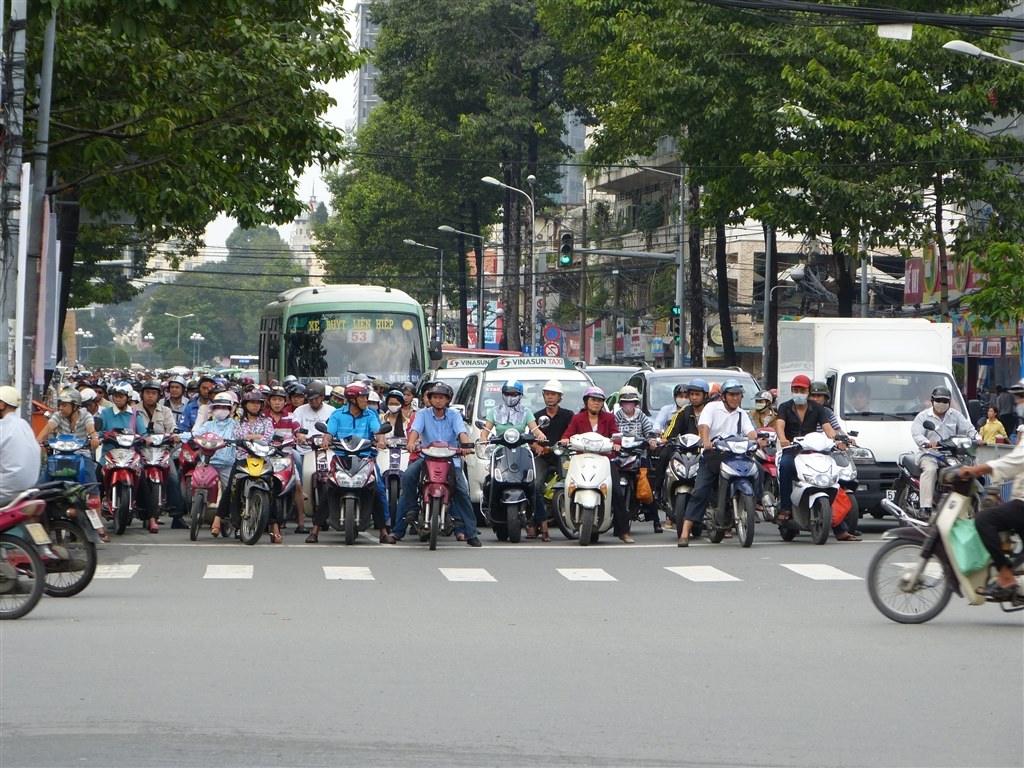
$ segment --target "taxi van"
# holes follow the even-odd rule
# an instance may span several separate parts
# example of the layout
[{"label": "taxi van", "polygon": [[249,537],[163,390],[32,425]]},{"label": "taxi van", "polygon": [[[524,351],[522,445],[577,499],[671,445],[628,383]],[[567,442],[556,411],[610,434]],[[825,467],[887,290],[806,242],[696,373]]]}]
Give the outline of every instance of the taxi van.
[{"label": "taxi van", "polygon": [[[501,403],[501,388],[507,380],[519,380],[524,389],[523,403],[532,414],[544,407],[542,392],[543,386],[550,379],[559,379],[563,388],[562,406],[573,412],[580,410],[584,391],[593,384],[592,379],[566,358],[552,357],[518,356],[492,359],[483,369],[470,372],[458,388],[452,405],[462,412],[471,441],[478,440],[481,430],[473,424],[477,419],[485,420],[491,409]],[[471,496],[474,506],[480,503],[483,483],[489,467],[489,452],[473,452],[464,458]]]}]

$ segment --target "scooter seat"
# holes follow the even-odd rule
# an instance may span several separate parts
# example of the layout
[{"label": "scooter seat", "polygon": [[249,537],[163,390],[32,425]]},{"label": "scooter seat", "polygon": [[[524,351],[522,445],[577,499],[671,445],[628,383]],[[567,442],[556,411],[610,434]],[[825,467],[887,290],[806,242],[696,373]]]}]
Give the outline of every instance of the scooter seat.
[{"label": "scooter seat", "polygon": [[899,461],[900,465],[908,471],[913,477],[920,477],[922,471],[918,463],[915,454],[907,453],[901,455]]}]

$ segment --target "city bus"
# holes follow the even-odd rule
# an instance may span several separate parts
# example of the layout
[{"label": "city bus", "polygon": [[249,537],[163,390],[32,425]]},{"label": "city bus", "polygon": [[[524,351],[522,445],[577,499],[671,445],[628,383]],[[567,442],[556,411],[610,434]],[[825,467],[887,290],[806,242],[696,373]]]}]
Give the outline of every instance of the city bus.
[{"label": "city bus", "polygon": [[350,284],[295,288],[283,292],[264,309],[261,317],[259,356],[262,382],[294,375],[304,384],[317,378],[331,385],[344,384],[358,377],[382,378],[390,382],[417,381],[428,368],[428,359],[438,359],[441,350],[428,349],[427,330],[422,306],[404,291],[378,286]]}]

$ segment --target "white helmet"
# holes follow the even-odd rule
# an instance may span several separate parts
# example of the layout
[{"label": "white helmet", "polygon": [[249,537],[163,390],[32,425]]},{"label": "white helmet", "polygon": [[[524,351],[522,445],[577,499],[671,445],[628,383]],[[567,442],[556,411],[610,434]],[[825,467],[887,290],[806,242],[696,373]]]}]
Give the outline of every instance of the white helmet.
[{"label": "white helmet", "polygon": [[83,405],[84,405],[97,399],[97,394],[95,390],[90,388],[85,388],[80,391],[81,401]]},{"label": "white helmet", "polygon": [[559,380],[552,378],[543,385],[542,391],[552,392],[560,394],[564,394],[562,385]]},{"label": "white helmet", "polygon": [[373,403],[380,403],[381,399],[379,395],[375,390],[371,390],[368,395],[368,402]]}]

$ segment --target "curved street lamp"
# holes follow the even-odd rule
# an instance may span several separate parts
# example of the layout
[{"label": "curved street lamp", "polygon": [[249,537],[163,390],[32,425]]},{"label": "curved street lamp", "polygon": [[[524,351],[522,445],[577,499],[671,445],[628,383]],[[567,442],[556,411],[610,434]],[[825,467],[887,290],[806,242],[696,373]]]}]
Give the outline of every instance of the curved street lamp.
[{"label": "curved street lamp", "polygon": [[440,262],[439,273],[437,315],[435,322],[436,328],[435,336],[438,343],[442,342],[442,327],[441,318],[443,311],[443,249],[418,242],[414,240],[406,238],[403,243],[410,246],[423,248],[433,250],[439,252],[439,258]]}]

